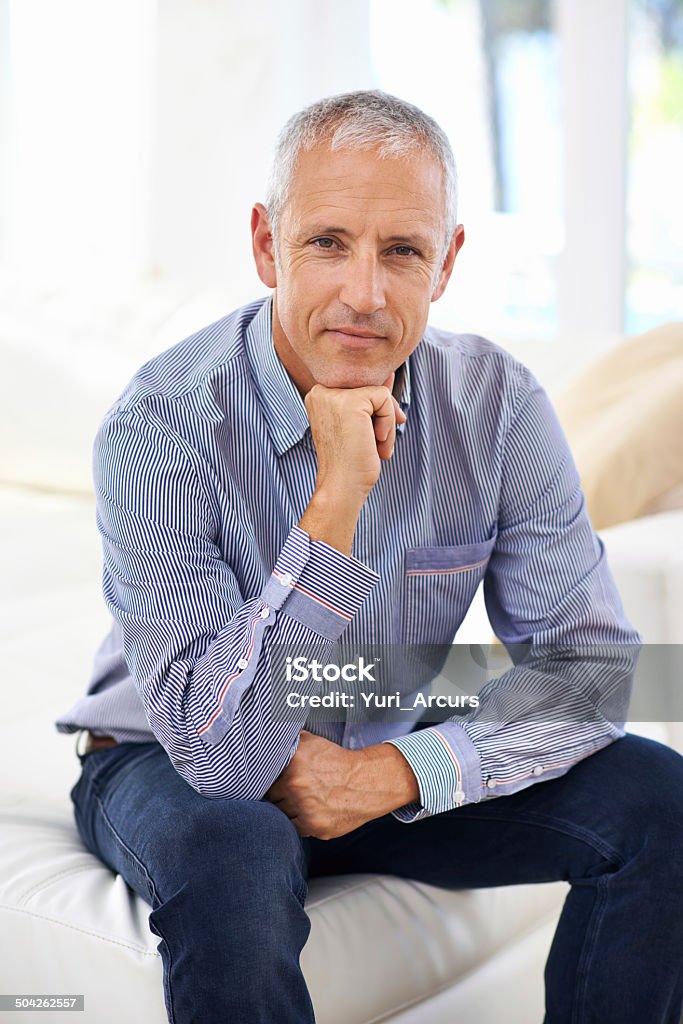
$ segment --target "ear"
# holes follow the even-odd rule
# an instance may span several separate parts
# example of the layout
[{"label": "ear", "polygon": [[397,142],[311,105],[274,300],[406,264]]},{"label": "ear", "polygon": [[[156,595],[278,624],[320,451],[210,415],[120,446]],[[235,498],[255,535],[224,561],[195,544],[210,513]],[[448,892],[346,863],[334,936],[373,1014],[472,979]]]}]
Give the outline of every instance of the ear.
[{"label": "ear", "polygon": [[274,255],[274,242],[266,209],[260,202],[253,206],[251,217],[252,246],[257,272],[260,279],[268,288],[276,288],[276,269]]},{"label": "ear", "polygon": [[465,240],[465,235],[464,226],[461,224],[456,227],[449,246],[443,266],[440,272],[430,301],[434,302],[441,297],[445,290],[454,267],[455,259]]}]

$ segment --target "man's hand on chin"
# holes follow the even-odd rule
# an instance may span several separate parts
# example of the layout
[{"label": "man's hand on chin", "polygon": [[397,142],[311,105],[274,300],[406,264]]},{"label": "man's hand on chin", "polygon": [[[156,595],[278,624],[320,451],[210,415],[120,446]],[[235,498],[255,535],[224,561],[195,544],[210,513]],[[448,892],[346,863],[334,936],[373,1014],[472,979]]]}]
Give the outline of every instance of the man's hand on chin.
[{"label": "man's hand on chin", "polygon": [[371,820],[419,799],[419,789],[416,778],[408,762],[397,748],[390,744],[379,744],[352,751],[302,729],[297,751],[287,767],[264,795],[266,799],[276,804],[292,821],[301,836],[311,836],[321,839],[331,839],[348,833]]}]

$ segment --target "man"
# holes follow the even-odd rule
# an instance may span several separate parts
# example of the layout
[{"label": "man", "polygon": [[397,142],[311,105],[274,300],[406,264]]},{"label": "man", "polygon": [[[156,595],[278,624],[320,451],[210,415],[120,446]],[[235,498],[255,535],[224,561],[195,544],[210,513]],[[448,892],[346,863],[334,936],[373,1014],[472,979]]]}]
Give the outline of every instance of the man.
[{"label": "man", "polygon": [[[563,879],[572,883],[546,967],[547,1022],[678,1022],[683,1001],[680,824],[683,758],[665,746],[629,734],[603,714],[596,693],[619,685],[624,666],[587,657],[581,669],[530,654],[482,691],[480,708],[431,726],[406,716],[397,721],[309,721],[306,704],[288,716],[272,715],[273,665],[281,648],[329,658],[337,640],[391,644],[450,643],[482,577],[491,621],[504,644],[539,648],[637,644],[587,516],[574,464],[543,391],[526,369],[489,341],[427,328],[429,305],[443,294],[465,235],[456,218],[456,173],[450,146],[438,126],[415,107],[377,91],[325,99],[291,118],[278,142],[267,202],[252,209],[253,252],[260,278],[274,294],[239,310],[144,365],[104,420],[94,447],[97,515],[104,548],[104,591],[115,625],[100,651],[87,696],[57,721],[61,731],[89,730],[81,777],[71,794],[83,842],[151,904],[150,927],[159,936],[169,1020],[303,1022],[314,1018],[298,958],[310,930],[304,906],[307,877],[338,871],[387,872],[457,889]],[[314,696],[321,684],[310,679],[299,687]],[[625,941],[636,920],[641,943]],[[524,714],[531,697],[539,716]]]}]

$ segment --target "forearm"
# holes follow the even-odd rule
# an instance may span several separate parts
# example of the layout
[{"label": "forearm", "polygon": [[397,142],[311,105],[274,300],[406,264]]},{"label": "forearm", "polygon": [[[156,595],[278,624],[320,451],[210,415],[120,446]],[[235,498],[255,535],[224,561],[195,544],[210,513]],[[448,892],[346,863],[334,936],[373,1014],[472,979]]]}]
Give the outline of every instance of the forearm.
[{"label": "forearm", "polygon": [[[369,569],[322,544],[311,543],[304,532],[293,530],[260,597],[247,602],[231,615],[226,601],[226,622],[196,660],[183,654],[200,631],[209,633],[212,623],[199,621],[199,616],[214,609],[214,602],[187,602],[182,615],[172,622],[172,631],[162,631],[165,621],[158,615],[151,630],[146,619],[118,606],[124,638],[152,728],[180,775],[204,797],[258,799],[286,766],[309,709],[289,710],[271,702],[285,684],[282,651],[288,647],[306,651],[308,655],[323,662],[378,578]],[[320,684],[311,678],[304,691],[309,695],[317,691]],[[120,604],[123,594],[110,595]],[[161,585],[153,593],[164,596]]]}]

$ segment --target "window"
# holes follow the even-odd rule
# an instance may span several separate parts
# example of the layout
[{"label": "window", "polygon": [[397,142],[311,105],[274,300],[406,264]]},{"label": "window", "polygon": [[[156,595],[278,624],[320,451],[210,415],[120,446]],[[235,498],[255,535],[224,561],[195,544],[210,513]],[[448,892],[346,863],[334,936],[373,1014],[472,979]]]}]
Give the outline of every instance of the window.
[{"label": "window", "polygon": [[630,11],[630,91],[631,119],[628,143],[628,269],[626,299],[626,324],[629,331],[637,332],[654,326],[666,319],[680,319],[683,315],[683,202],[681,196],[681,182],[683,178],[683,0],[633,0]]},{"label": "window", "polygon": [[379,86],[420,104],[442,124],[451,140],[460,169],[460,217],[468,235],[451,284],[433,315],[434,322],[509,338],[575,337],[578,330],[605,339],[683,317],[683,204],[679,195],[683,172],[683,0],[602,0],[598,3],[551,0],[372,0],[372,56]]},{"label": "window", "polygon": [[559,102],[558,41],[552,26],[550,0],[428,0],[417,5],[409,0],[374,0],[372,7],[372,55],[379,86],[418,104],[435,117],[449,135],[458,163],[460,183],[459,219],[465,224],[467,241],[448,289],[434,313],[434,321],[457,322],[460,329],[482,329],[482,310],[486,311],[486,330],[495,333],[549,336],[555,331],[557,320],[556,262],[562,243],[561,136]]}]

